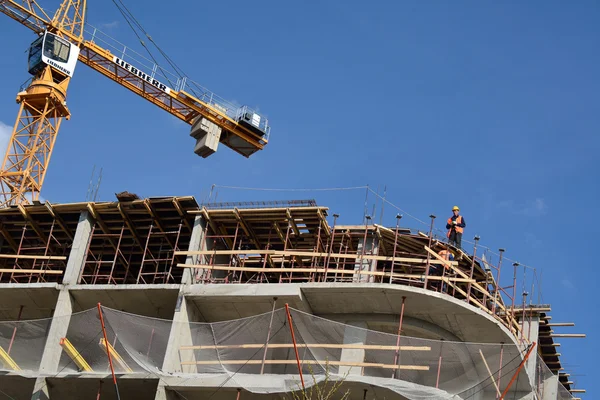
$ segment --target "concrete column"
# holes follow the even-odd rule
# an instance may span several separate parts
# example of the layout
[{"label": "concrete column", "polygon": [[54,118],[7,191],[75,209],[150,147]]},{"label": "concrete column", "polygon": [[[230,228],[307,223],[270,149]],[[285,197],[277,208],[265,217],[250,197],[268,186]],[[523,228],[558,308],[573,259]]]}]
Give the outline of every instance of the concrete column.
[{"label": "concrete column", "polygon": [[558,399],[558,391],[559,379],[558,375],[554,375],[543,382],[543,387],[542,396],[541,400],[554,400]]},{"label": "concrete column", "polygon": [[[43,353],[39,371],[40,374],[57,374],[62,351],[62,348],[59,343],[61,338],[66,337],[72,312],[73,303],[68,290],[62,289],[59,294],[56,306]],[[32,400],[46,400],[50,398],[49,393],[49,389],[45,378],[39,376],[35,382]]]},{"label": "concrete column", "polygon": [[[377,260],[365,260],[358,257],[355,263],[355,273],[353,276],[353,282],[374,282],[374,276],[366,274],[358,274],[359,271],[376,271]],[[379,243],[377,237],[373,236],[367,236],[366,241],[361,238],[359,239],[356,253],[359,255],[363,252],[363,245],[364,247],[364,255],[377,255]]]},{"label": "concrete column", "polygon": [[177,307],[175,312],[166,350],[166,354],[163,363],[163,371],[170,373],[176,372],[193,373],[197,371],[196,365],[182,365],[182,362],[191,362],[195,361],[194,351],[186,350],[180,352],[180,346],[188,346],[194,344],[193,339],[194,333],[190,324],[200,319],[195,307],[186,300],[183,289],[182,289],[178,298]]},{"label": "concrete column", "polygon": [[94,221],[88,211],[83,211],[80,215],[71,250],[69,256],[63,280],[63,284],[68,285],[74,285],[78,283],[83,269],[86,255],[87,247],[91,233],[92,228]]},{"label": "concrete column", "polygon": [[[367,322],[352,322],[352,325],[347,325],[344,332],[343,345],[364,345],[366,341],[367,331]],[[364,362],[365,353],[365,349],[342,349],[340,360],[341,362],[350,363],[360,363]],[[350,375],[362,375],[362,367],[348,366],[340,366],[339,370],[339,374],[343,376],[347,374]]]},{"label": "concrete column", "polygon": [[537,354],[539,327],[539,316],[532,316],[531,319],[526,318],[523,324],[523,328],[522,337],[530,343],[532,342],[536,342],[536,348],[532,350],[530,355],[524,366],[527,372],[529,378],[532,385],[536,384],[535,380],[537,363],[538,359]]},{"label": "concrete column", "polygon": [[[194,225],[188,248],[188,251],[200,251],[207,250],[205,234],[207,224],[202,215],[197,215],[194,221]],[[181,283],[185,285],[195,283],[197,275],[198,277],[205,271],[201,269],[184,268],[184,270]],[[188,255],[186,259],[186,264],[204,264],[205,257],[201,255]]]},{"label": "concrete column", "polygon": [[[175,311],[167,345],[165,357],[162,367],[162,370],[167,373],[193,373],[197,371],[196,365],[182,365],[182,362],[195,362],[195,351],[184,350],[180,352],[180,347],[186,345],[192,345],[194,333],[189,323],[200,319],[196,309],[193,305],[186,300],[185,295],[191,284],[195,283],[204,270],[198,269],[185,268],[182,278],[182,285],[178,297]],[[197,251],[207,249],[207,245],[205,235],[207,223],[201,215],[197,215],[195,219],[189,246],[187,251]],[[155,400],[165,400],[169,399],[165,383],[160,379],[157,390]],[[189,255],[186,259],[186,264],[203,264],[205,259],[204,256],[194,255]]]}]

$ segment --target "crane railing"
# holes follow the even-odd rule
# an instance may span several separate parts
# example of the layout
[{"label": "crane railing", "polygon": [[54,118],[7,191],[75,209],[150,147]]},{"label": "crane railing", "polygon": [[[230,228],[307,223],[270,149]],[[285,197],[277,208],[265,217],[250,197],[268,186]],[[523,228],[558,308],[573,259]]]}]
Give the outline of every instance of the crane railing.
[{"label": "crane railing", "polygon": [[[182,91],[189,92],[202,102],[211,106],[233,119],[237,121],[245,113],[258,113],[257,111],[247,106],[241,106],[225,99],[219,96],[186,76],[182,76],[169,71],[152,60],[113,38],[98,28],[90,24],[86,24],[84,31],[84,39],[92,43],[95,43],[109,51],[122,60],[141,69],[152,78],[162,82],[170,88],[178,92]],[[264,137],[265,141],[269,140],[270,127],[268,123],[268,119],[264,118],[260,120],[259,129],[266,133]]]}]

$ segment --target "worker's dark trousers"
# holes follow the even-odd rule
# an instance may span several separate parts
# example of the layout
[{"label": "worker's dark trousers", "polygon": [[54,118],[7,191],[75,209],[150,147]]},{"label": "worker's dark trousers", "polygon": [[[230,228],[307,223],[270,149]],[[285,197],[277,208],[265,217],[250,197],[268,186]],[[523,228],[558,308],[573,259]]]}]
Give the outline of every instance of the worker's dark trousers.
[{"label": "worker's dark trousers", "polygon": [[455,246],[456,248],[461,249],[462,233],[452,230],[450,233],[449,242],[450,244]]}]

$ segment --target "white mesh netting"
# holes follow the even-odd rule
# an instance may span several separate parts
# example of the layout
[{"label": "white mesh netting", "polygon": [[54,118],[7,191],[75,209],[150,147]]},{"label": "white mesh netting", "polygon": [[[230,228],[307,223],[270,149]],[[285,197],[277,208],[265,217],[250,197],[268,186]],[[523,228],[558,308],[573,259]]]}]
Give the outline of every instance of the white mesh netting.
[{"label": "white mesh netting", "polygon": [[[387,389],[410,399],[478,399],[484,394],[494,396],[505,391],[512,379],[508,393],[524,398],[572,399],[571,394],[560,384],[554,386],[556,395],[548,395],[552,390],[551,381],[557,378],[538,356],[534,370],[527,366],[515,375],[526,349],[514,345],[488,344],[441,341],[400,336],[370,330],[327,320],[290,308],[299,358],[307,387],[323,381],[327,373],[331,380],[345,380],[364,383]],[[152,374],[161,379],[177,378],[188,380],[203,376],[207,385],[240,387],[255,393],[279,393],[299,389],[298,365],[285,309],[242,319],[215,323],[177,322],[135,315],[103,307],[108,347],[117,374]],[[45,371],[45,375],[102,374],[110,373],[105,343],[97,308],[55,319],[54,323],[69,327],[64,338],[49,336],[52,319],[15,322],[0,322],[0,372],[35,377],[39,372],[44,351],[60,354],[57,371]]]}]

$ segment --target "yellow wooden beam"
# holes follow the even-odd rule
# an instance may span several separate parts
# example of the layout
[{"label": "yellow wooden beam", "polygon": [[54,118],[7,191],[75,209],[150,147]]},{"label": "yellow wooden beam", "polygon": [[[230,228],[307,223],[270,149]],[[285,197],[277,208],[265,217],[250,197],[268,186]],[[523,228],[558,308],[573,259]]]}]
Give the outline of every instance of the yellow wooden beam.
[{"label": "yellow wooden beam", "polygon": [[[114,363],[118,364],[123,370],[130,373],[134,371],[131,369],[120,355],[114,348],[110,343],[108,343],[108,347],[110,355]],[[101,338],[99,344],[106,352],[106,343],[104,339],[105,338]]]},{"label": "yellow wooden beam", "polygon": [[17,371],[21,370],[21,369],[5,350],[0,346],[0,359],[5,367],[5,368]]},{"label": "yellow wooden beam", "polygon": [[60,345],[67,354],[75,363],[82,371],[89,372],[93,372],[93,370],[90,366],[77,350],[70,342],[67,338],[61,338]]}]

